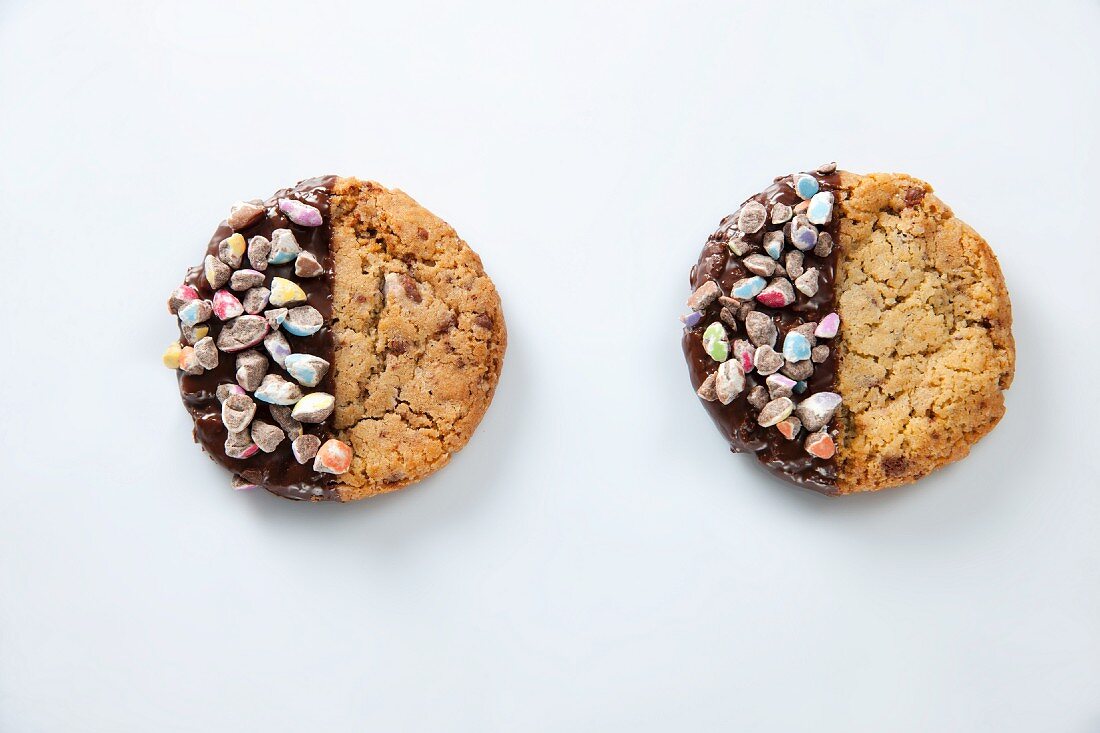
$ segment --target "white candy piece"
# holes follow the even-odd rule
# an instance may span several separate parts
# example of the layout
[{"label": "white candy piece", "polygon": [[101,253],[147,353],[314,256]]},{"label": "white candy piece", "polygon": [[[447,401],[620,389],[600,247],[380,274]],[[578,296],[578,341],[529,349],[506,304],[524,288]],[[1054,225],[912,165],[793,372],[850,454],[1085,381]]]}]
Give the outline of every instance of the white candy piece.
[{"label": "white candy piece", "polygon": [[278,405],[292,405],[302,399],[302,392],[298,385],[288,381],[275,374],[266,374],[260,386],[254,393],[255,398],[261,401]]},{"label": "white candy piece", "polygon": [[333,412],[335,401],[333,395],[322,392],[316,392],[305,396],[297,401],[291,414],[292,418],[303,423],[320,423]]}]

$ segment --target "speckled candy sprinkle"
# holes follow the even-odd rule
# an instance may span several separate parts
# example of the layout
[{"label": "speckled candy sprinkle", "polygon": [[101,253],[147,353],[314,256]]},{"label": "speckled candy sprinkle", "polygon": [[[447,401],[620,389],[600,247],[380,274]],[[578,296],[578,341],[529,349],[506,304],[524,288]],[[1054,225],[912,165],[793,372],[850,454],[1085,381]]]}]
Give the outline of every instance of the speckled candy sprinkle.
[{"label": "speckled candy sprinkle", "polygon": [[266,403],[281,405],[292,405],[302,398],[302,393],[298,385],[288,381],[275,374],[269,374],[264,377],[259,388],[255,390],[255,398]]},{"label": "speckled candy sprinkle", "polygon": [[310,278],[318,276],[322,274],[324,270],[313,254],[307,251],[302,251],[295,260],[295,274],[300,277],[306,278]]},{"label": "speckled candy sprinkle", "polygon": [[714,322],[707,327],[702,336],[702,341],[705,352],[715,361],[723,362],[728,358],[729,348],[728,336],[725,328],[720,322]]},{"label": "speckled candy sprinkle", "polygon": [[248,227],[257,221],[265,213],[265,209],[260,203],[239,201],[231,206],[227,222],[232,229],[239,230]]},{"label": "speckled candy sprinkle", "polygon": [[270,240],[263,236],[257,236],[249,240],[247,251],[247,257],[254,270],[263,271],[267,269],[272,247]]},{"label": "speckled candy sprinkle", "polygon": [[192,326],[180,323],[181,338],[188,344],[193,345],[209,334],[209,327],[203,324],[199,324]]},{"label": "speckled candy sprinkle", "polygon": [[238,354],[235,363],[235,378],[240,387],[249,391],[254,391],[259,387],[267,373],[269,364],[267,358],[256,349],[248,349]]},{"label": "speckled candy sprinkle", "polygon": [[210,301],[194,299],[188,302],[178,309],[177,314],[181,322],[187,326],[194,326],[199,323],[207,321],[213,314],[213,308]]},{"label": "speckled candy sprinkle", "polygon": [[761,385],[757,385],[750,390],[746,398],[748,403],[757,410],[761,410],[769,402],[769,396],[766,388]]},{"label": "speckled candy sprinkle", "polygon": [[225,383],[218,386],[216,390],[216,397],[221,404],[233,394],[245,395],[245,390],[236,384]]},{"label": "speckled candy sprinkle", "polygon": [[292,410],[292,406],[278,405],[271,404],[268,408],[271,416],[292,441],[303,434],[303,428],[301,423],[291,417]]},{"label": "speckled candy sprinkle", "polygon": [[181,285],[173,291],[168,301],[168,309],[171,314],[176,315],[181,307],[199,298],[198,292],[192,287],[188,285]]},{"label": "speckled candy sprinkle", "polygon": [[816,364],[824,363],[830,354],[830,350],[828,346],[822,345],[814,347],[811,351],[811,361]]},{"label": "speckled candy sprinkle", "polygon": [[751,343],[743,339],[739,339],[733,342],[733,355],[741,364],[744,373],[748,374],[754,369],[754,355],[755,349]]},{"label": "speckled candy sprinkle", "polygon": [[756,300],[765,305],[772,308],[782,308],[794,302],[795,298],[793,287],[790,282],[784,278],[774,278],[769,284],[756,295]]},{"label": "speckled candy sprinkle", "polygon": [[787,253],[785,260],[785,266],[788,277],[797,278],[804,273],[804,260],[805,256],[803,252],[798,250],[794,250]]},{"label": "speckled candy sprinkle", "polygon": [[729,404],[744,390],[746,383],[744,370],[740,362],[736,360],[729,360],[722,363],[719,367],[716,374],[715,391],[718,400],[725,405]]},{"label": "speckled candy sprinkle", "polygon": [[808,219],[812,224],[823,225],[830,222],[832,215],[832,210],[835,200],[834,193],[822,191],[813,195],[806,213]]},{"label": "speckled candy sprinkle", "polygon": [[314,460],[314,471],[335,474],[341,474],[349,471],[352,458],[352,448],[345,443],[332,437],[319,448]]},{"label": "speckled candy sprinkle", "polygon": [[834,312],[827,315],[820,321],[813,334],[819,338],[832,338],[836,336],[838,332],[840,323],[840,319],[838,314]]},{"label": "speckled candy sprinkle", "polygon": [[767,211],[764,205],[756,201],[747,201],[741,208],[737,218],[737,228],[742,232],[746,234],[752,234],[757,232],[763,227],[767,217]]},{"label": "speckled candy sprinkle", "polygon": [[757,422],[761,427],[770,427],[789,417],[794,409],[794,405],[791,399],[787,397],[782,397],[769,401],[760,412]]},{"label": "speckled candy sprinkle", "polygon": [[826,460],[833,457],[836,451],[835,442],[830,434],[824,430],[810,434],[804,443],[804,448],[806,452],[818,458]]},{"label": "speckled candy sprinkle", "polygon": [[319,311],[311,306],[306,305],[290,309],[282,325],[283,329],[294,336],[308,336],[312,335],[321,329],[324,323],[323,318]]},{"label": "speckled candy sprinkle", "polygon": [[292,443],[292,453],[299,464],[304,464],[315,457],[320,447],[320,439],[316,436],[309,434],[303,434],[294,439]]},{"label": "speckled candy sprinkle", "polygon": [[271,282],[269,301],[271,304],[279,307],[303,302],[307,299],[304,290],[293,281],[279,277],[274,277]]},{"label": "speckled candy sprinkle", "polygon": [[831,234],[827,232],[819,232],[817,243],[813,250],[813,254],[819,257],[824,258],[830,255],[833,249],[834,241]]},{"label": "speckled candy sprinkle", "polygon": [[265,275],[260,271],[252,269],[240,269],[233,273],[230,278],[230,288],[235,291],[241,292],[262,285],[265,279]]},{"label": "speckled candy sprinkle", "polygon": [[237,298],[237,297],[227,290],[221,289],[214,293],[212,304],[214,314],[219,320],[226,321],[241,315],[244,311],[243,305]]},{"label": "speckled candy sprinkle", "polygon": [[228,282],[231,272],[230,267],[226,264],[212,255],[208,254],[204,260],[204,276],[211,288],[215,290],[222,287]]},{"label": "speckled candy sprinkle", "polygon": [[322,392],[316,392],[304,396],[295,404],[291,414],[292,418],[303,423],[319,423],[326,419],[333,411],[335,403],[333,395]]},{"label": "speckled candy sprinkle", "polygon": [[264,317],[251,315],[242,315],[226,323],[218,335],[217,340],[217,345],[220,350],[230,353],[238,352],[255,345],[261,342],[268,331],[268,323]]},{"label": "speckled candy sprinkle", "polygon": [[315,207],[293,199],[285,198],[279,200],[278,207],[293,223],[303,226],[312,227],[320,226],[323,222],[322,216],[319,210]]},{"label": "speckled candy sprinkle", "polygon": [[782,373],[794,380],[805,380],[810,378],[814,371],[814,366],[812,362],[808,360],[794,361],[786,360],[782,369]]},{"label": "speckled candy sprinkle", "polygon": [[305,387],[315,387],[321,382],[330,367],[330,363],[322,358],[309,354],[289,354],[284,361],[284,367],[291,376],[301,385]]},{"label": "speckled candy sprinkle", "polygon": [[807,174],[798,174],[795,178],[793,187],[801,199],[811,199],[819,190],[819,183],[814,176]]},{"label": "speckled candy sprinkle", "polygon": [[242,491],[255,489],[260,486],[236,475],[231,478],[231,486],[234,491]]},{"label": "speckled candy sprinkle", "polygon": [[735,297],[742,300],[747,300],[752,298],[759,294],[767,286],[767,282],[763,277],[757,276],[737,280],[731,288],[731,294]]},{"label": "speckled candy sprinkle", "polygon": [[702,311],[712,303],[721,294],[721,290],[717,283],[712,280],[708,280],[698,287],[689,297],[686,303],[688,307],[695,311]]},{"label": "speckled candy sprinkle", "polygon": [[239,267],[246,250],[246,243],[244,238],[240,233],[235,233],[219,242],[218,251],[218,258],[224,263],[230,267],[235,268]]},{"label": "speckled candy sprinkle", "polygon": [[798,416],[808,431],[813,432],[823,428],[831,420],[842,401],[839,394],[827,391],[813,394],[800,401],[797,410]]},{"label": "speckled candy sprinkle", "polygon": [[271,357],[280,367],[284,366],[286,357],[291,354],[291,349],[285,337],[279,331],[272,331],[264,337],[263,342],[265,349]]},{"label": "speckled candy sprinkle", "polygon": [[257,407],[253,399],[246,395],[240,394],[232,394],[223,401],[221,411],[221,419],[223,424],[229,432],[234,433],[245,430],[254,417]]},{"label": "speckled candy sprinkle", "polygon": [[717,373],[710,373],[700,385],[696,392],[701,399],[712,402],[717,400],[717,395],[715,386],[717,377]]},{"label": "speckled candy sprinkle", "polygon": [[294,260],[300,254],[301,249],[293,233],[288,229],[277,229],[272,232],[272,238],[270,244],[270,253],[267,260],[268,264],[285,264]]},{"label": "speckled candy sprinkle", "polygon": [[783,355],[786,360],[793,362],[797,362],[809,359],[811,352],[811,346],[809,341],[803,334],[792,331],[786,334],[783,344]]}]

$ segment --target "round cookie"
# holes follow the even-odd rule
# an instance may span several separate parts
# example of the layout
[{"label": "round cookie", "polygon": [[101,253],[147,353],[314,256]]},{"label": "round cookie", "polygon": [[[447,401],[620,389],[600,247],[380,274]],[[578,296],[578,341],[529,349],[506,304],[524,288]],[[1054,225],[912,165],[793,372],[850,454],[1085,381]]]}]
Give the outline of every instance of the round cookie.
[{"label": "round cookie", "polygon": [[291,499],[351,501],[402,488],[441,468],[470,438],[493,398],[507,341],[500,300],[477,255],[446,224],[402,192],[352,178],[331,176],[306,180],[263,201],[238,202],[211,239],[203,265],[193,268],[168,303],[180,326],[180,339],[165,352],[165,365],[178,369],[181,395],[195,422],[195,438],[213,459],[232,471],[234,488],[258,487]]},{"label": "round cookie", "polygon": [[829,165],[811,172],[782,177],[721,222],[691,272],[691,294],[682,342],[694,388],[734,452],[753,452],[762,465],[789,481],[832,495],[868,491],[906,484],[968,454],[970,446],[991,430],[1004,413],[1003,391],[1011,385],[1015,359],[1009,299],[997,261],[986,242],[952,213],[925,182],[900,174],[855,175]]}]

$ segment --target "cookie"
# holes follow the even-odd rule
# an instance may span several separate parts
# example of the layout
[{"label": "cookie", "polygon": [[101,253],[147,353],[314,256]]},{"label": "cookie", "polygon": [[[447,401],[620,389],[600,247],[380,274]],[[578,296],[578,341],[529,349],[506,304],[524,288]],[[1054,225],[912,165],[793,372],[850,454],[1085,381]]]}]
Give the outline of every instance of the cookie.
[{"label": "cookie", "polygon": [[203,263],[191,270],[169,299],[169,311],[177,318],[180,336],[165,352],[164,364],[177,370],[181,396],[195,423],[194,438],[212,458],[232,472],[234,488],[261,488],[290,499],[350,501],[400,489],[440,469],[467,443],[492,400],[508,340],[499,298],[477,255],[442,221],[400,191],[352,178],[330,176],[306,180],[269,198],[235,204],[210,241]]},{"label": "cookie", "polygon": [[719,224],[690,273],[691,292],[681,340],[693,387],[734,452],[753,453],[763,466],[788,481],[831,495],[879,490],[912,482],[961,457],[1004,416],[1003,392],[1011,385],[1015,358],[1009,298],[996,258],[980,235],[953,215],[928,184],[903,174],[852,175],[829,164],[813,171],[780,177]]}]

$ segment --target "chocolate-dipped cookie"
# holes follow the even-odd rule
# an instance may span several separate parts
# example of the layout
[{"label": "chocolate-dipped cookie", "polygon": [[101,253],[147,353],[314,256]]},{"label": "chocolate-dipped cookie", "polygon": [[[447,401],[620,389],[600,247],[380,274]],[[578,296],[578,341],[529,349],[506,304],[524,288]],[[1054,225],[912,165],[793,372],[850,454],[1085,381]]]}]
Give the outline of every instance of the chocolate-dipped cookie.
[{"label": "chocolate-dipped cookie", "polygon": [[164,365],[178,370],[180,394],[195,423],[194,436],[211,458],[232,472],[234,488],[260,487],[290,499],[349,501],[399,489],[441,468],[469,439],[493,398],[506,346],[506,330],[498,296],[478,257],[449,226],[402,192],[352,178],[330,176],[306,180],[269,198],[236,203],[211,239],[202,265],[192,268],[167,303],[179,326],[180,336],[165,352]]},{"label": "chocolate-dipped cookie", "polygon": [[681,342],[694,389],[733,451],[751,453],[771,472],[789,481],[828,494],[846,494],[907,484],[965,455],[1004,415],[1003,391],[1011,384],[1015,360],[1009,297],[996,259],[986,242],[937,198],[928,184],[903,174],[852,175],[829,164],[812,171],[780,177],[720,222],[690,274],[691,293]]}]

